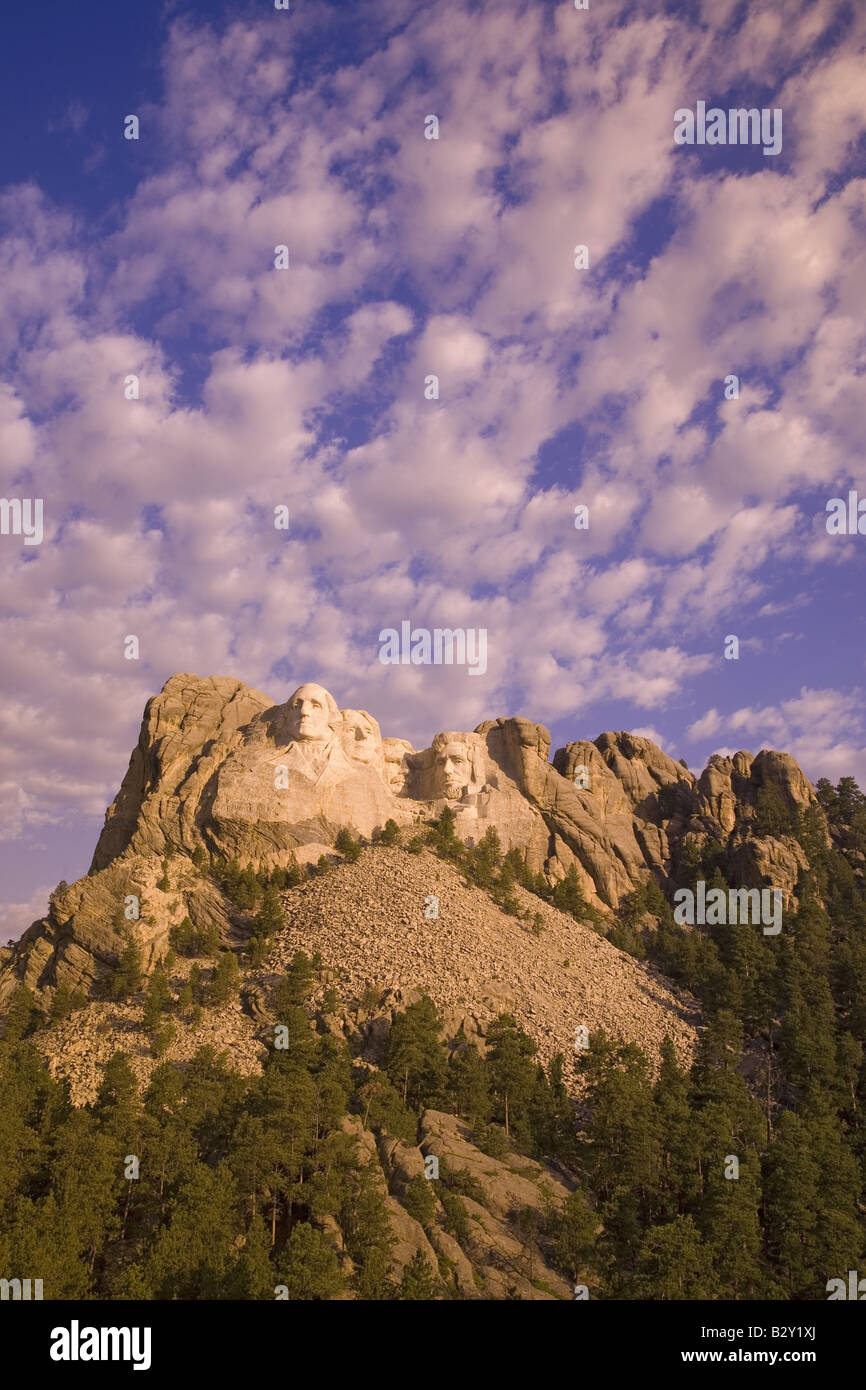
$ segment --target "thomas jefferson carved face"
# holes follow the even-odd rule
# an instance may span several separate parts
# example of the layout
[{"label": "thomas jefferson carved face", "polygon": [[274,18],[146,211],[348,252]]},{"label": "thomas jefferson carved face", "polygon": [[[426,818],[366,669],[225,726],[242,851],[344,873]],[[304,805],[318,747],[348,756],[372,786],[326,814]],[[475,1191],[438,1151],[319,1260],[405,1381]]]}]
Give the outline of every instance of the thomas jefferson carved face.
[{"label": "thomas jefferson carved face", "polygon": [[335,724],[339,722],[339,712],[334,698],[320,684],[308,683],[298,688],[288,700],[288,725],[291,739],[311,744],[328,742],[332,737]]},{"label": "thomas jefferson carved face", "polygon": [[365,711],[347,709],[342,711],[342,739],[344,751],[351,760],[366,765],[383,763],[382,742],[378,723]]}]

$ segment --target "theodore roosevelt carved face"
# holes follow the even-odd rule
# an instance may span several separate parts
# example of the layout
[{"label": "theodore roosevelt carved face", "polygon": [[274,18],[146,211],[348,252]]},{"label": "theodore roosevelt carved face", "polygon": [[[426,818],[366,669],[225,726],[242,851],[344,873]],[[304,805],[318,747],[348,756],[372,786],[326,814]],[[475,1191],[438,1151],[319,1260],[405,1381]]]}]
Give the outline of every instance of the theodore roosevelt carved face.
[{"label": "theodore roosevelt carved face", "polygon": [[406,740],[395,738],[387,738],[383,740],[384,764],[384,777],[390,789],[395,795],[401,793],[406,787],[410,771],[408,758],[414,751],[411,744]]}]

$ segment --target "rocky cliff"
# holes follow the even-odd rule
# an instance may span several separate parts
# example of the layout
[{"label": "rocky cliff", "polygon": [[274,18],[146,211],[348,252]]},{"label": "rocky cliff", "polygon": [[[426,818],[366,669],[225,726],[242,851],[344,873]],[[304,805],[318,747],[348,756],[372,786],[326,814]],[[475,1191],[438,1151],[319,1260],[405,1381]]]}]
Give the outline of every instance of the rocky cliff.
[{"label": "rocky cliff", "polygon": [[[384,1084],[391,1044],[407,1009],[435,1007],[438,1035],[450,1059],[486,1054],[504,1018],[529,1041],[545,1076],[559,1075],[568,1116],[587,1110],[577,1034],[640,1046],[655,1078],[664,1038],[685,1068],[695,1058],[703,1018],[694,998],[633,951],[633,923],[653,934],[678,886],[718,872],[727,884],[794,891],[810,845],[828,840],[827,819],[795,760],[776,751],[713,758],[698,778],[648,740],[618,731],[551,751],[548,730],[524,717],[487,720],[472,731],[443,731],[424,750],[385,736],[367,711],[342,709],[320,685],[303,685],[282,705],[232,679],[177,675],[146,706],[139,740],[96,847],[88,875],[52,894],[50,909],[0,961],[0,1024],[11,1000],[19,1028],[24,984],[43,1019],[31,1041],[77,1107],[93,1105],[120,1051],[143,1093],[166,1074],[195,1076],[219,1054],[233,1077],[267,1086],[284,989],[302,952],[313,970],[300,1027],[351,1061],[355,1101],[340,1123],[387,1216],[394,1287],[421,1267],[438,1272],[440,1297],[556,1300],[572,1296],[555,1243],[534,1240],[575,1193],[576,1175],[559,1161],[536,1161],[506,1139],[425,1102],[412,1125],[398,1114],[367,1118],[363,1097]],[[339,1222],[327,1215],[309,1217],[339,1262],[345,1298],[355,1270]],[[760,1071],[754,1039],[743,1054],[743,1075]],[[433,1159],[440,1177],[426,1184]]]},{"label": "rocky cliff", "polygon": [[[0,965],[0,1009],[21,981],[47,1004],[60,984],[86,993],[115,969],[130,929],[149,969],[167,950],[169,928],[188,916],[197,928],[215,927],[223,944],[237,943],[244,927],[202,866],[232,859],[264,868],[310,863],[330,852],[342,827],[374,840],[389,819],[409,833],[450,808],[458,836],[471,846],[493,827],[504,850],[517,849],[529,870],[554,883],[572,872],[589,904],[607,914],[651,875],[664,889],[674,886],[684,858],[712,844],[743,887],[773,886],[791,894],[804,852],[786,829],[815,799],[815,792],[792,757],[772,751],[713,758],[698,779],[649,740],[620,732],[568,744],[550,756],[550,736],[544,726],[520,717],[487,720],[472,731],[438,733],[428,749],[415,750],[402,739],[383,737],[375,719],[365,711],[340,710],[329,692],[309,683],[280,705],[232,678],[174,675],[146,706],[139,741],[97,844],[87,876],[54,892],[48,916],[34,923]],[[777,821],[770,835],[758,812],[762,796],[772,796]]]}]

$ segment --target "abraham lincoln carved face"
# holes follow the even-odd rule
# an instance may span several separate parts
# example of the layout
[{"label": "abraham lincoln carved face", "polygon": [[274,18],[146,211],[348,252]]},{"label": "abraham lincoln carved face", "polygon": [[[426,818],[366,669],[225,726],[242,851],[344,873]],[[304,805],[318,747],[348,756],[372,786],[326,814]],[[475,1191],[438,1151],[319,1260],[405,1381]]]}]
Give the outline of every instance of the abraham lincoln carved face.
[{"label": "abraham lincoln carved face", "polygon": [[476,782],[476,751],[465,737],[452,733],[437,736],[433,743],[433,795],[451,800],[461,800],[467,788]]}]

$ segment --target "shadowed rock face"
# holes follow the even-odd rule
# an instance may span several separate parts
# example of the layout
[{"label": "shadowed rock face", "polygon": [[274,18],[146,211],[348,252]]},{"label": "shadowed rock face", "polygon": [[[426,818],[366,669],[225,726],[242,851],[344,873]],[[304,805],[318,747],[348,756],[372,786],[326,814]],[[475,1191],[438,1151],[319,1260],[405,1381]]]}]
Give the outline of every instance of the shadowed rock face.
[{"label": "shadowed rock face", "polygon": [[383,776],[391,792],[396,796],[404,792],[408,780],[411,774],[411,759],[414,751],[409,741],[399,738],[384,738],[382,742],[384,759]]},{"label": "shadowed rock face", "polygon": [[[815,793],[792,757],[772,751],[713,758],[699,779],[647,739],[620,732],[567,744],[550,759],[550,734],[544,726],[522,717],[487,720],[474,730],[437,733],[428,749],[415,751],[405,739],[382,737],[377,721],[366,710],[340,709],[332,694],[316,683],[304,683],[281,705],[232,678],[174,675],[145,708],[140,736],[116,800],[109,808],[88,875],[54,900],[49,915],[31,927],[9,960],[0,961],[0,1005],[21,978],[36,990],[65,982],[83,988],[115,965],[123,942],[116,915],[126,895],[139,889],[149,908],[139,930],[154,951],[180,916],[206,913],[227,939],[231,928],[223,905],[211,902],[189,858],[202,845],[212,854],[271,867],[321,854],[344,825],[369,838],[390,818],[403,827],[423,822],[451,807],[457,832],[467,843],[477,843],[492,825],[505,849],[518,848],[531,869],[555,881],[574,867],[586,897],[597,907],[612,908],[651,872],[664,884],[674,847],[684,837],[722,840],[744,886],[759,886],[773,872],[792,887],[802,854],[792,840],[758,841],[747,833],[761,787],[772,785],[791,810],[814,803]],[[167,896],[159,891],[160,859],[173,852],[177,885]]]},{"label": "shadowed rock face", "polygon": [[238,730],[273,705],[267,696],[230,678],[179,674],[170,678],[159,695],[152,697],[146,705],[139,739],[117,797],[107,811],[106,822],[95,850],[90,873],[103,868],[129,847],[142,853],[163,854],[168,842],[192,850],[198,841],[195,818],[198,801],[213,770],[241,740]]}]

